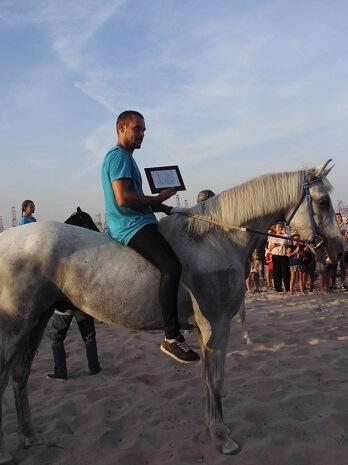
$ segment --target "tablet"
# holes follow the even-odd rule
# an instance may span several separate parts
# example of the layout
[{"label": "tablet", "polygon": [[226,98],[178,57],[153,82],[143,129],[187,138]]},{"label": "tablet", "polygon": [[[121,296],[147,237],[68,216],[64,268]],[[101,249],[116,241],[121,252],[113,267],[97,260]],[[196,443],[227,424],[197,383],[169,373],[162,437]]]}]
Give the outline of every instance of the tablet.
[{"label": "tablet", "polygon": [[150,186],[151,191],[153,194],[158,193],[162,190],[168,188],[172,188],[178,191],[186,190],[180,171],[177,165],[170,166],[154,167],[149,168],[145,168],[145,172]]}]

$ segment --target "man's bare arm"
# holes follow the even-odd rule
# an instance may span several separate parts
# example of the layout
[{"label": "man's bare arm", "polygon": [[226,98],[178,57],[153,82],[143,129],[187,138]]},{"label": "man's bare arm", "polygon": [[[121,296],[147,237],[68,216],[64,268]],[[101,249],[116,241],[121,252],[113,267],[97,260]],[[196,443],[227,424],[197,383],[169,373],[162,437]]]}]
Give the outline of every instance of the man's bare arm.
[{"label": "man's bare arm", "polygon": [[[162,202],[175,195],[176,191],[172,189],[165,189],[161,191],[158,195],[154,196],[148,196],[139,194],[131,190],[131,179],[121,179],[112,182],[112,186],[115,197],[117,204],[121,207],[126,207],[130,208],[137,209],[141,208],[145,206],[150,206],[154,209],[159,208]],[[163,211],[162,209],[157,211]]]},{"label": "man's bare arm", "polygon": [[166,215],[170,215],[170,213],[173,208],[172,206],[169,206],[162,203],[163,204],[155,205],[157,206],[152,206],[152,211],[155,212],[162,212],[166,214]]}]

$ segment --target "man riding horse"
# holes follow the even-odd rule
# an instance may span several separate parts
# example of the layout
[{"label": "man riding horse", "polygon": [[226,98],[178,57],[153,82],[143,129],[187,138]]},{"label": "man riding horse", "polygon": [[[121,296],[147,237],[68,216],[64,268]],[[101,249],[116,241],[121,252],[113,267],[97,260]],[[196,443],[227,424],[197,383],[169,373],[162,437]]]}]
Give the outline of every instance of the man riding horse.
[{"label": "man riding horse", "polygon": [[160,270],[161,276],[159,291],[159,298],[164,322],[165,338],[161,345],[161,351],[181,363],[190,363],[199,360],[200,356],[189,347],[180,332],[177,304],[178,289],[181,273],[181,265],[173,249],[158,230],[156,218],[154,212],[162,211],[168,214],[172,208],[162,204],[177,192],[172,189],[165,189],[155,196],[145,196],[142,190],[142,180],[141,175],[133,156],[134,150],[140,148],[146,131],[144,117],[136,111],[125,111],[118,116],[116,127],[118,139],[117,144],[106,153],[102,168],[102,182],[104,193],[107,226],[110,236],[114,239],[134,249],[153,265]]}]

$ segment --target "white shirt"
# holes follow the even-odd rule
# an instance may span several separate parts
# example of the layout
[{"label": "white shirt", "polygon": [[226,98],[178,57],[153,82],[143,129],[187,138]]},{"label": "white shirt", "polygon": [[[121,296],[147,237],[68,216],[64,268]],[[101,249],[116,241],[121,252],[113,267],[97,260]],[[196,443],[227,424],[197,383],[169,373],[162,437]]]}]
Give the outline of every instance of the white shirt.
[{"label": "white shirt", "polygon": [[[287,236],[284,236],[284,239],[280,238],[272,237],[269,238],[268,245],[268,250],[269,248],[272,254],[273,255],[282,256],[286,256],[287,254],[287,247],[288,243]],[[273,248],[272,249],[273,244],[280,244],[278,245],[277,245]]]}]

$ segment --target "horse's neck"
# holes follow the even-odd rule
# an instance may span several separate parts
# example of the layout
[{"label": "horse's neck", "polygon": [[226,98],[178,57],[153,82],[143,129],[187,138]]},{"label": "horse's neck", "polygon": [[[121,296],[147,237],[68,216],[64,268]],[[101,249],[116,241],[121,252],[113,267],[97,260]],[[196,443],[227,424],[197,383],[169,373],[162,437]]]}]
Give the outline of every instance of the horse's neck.
[{"label": "horse's neck", "polygon": [[289,209],[296,204],[301,194],[303,181],[303,173],[299,172],[293,172],[291,173],[282,173],[266,175],[260,177],[224,192],[220,196],[218,203],[218,213],[222,219],[233,221],[238,226],[256,224],[261,226],[267,216],[267,221],[276,221],[280,216],[284,216]]},{"label": "horse's neck", "polygon": [[[189,212],[194,215],[204,216],[228,227],[237,227],[246,226],[265,232],[274,223],[284,218],[288,211],[298,203],[303,183],[304,172],[292,172],[266,175],[255,179],[220,194],[191,208]],[[248,252],[256,245],[260,237],[242,232],[232,228],[230,233],[226,235],[226,239],[239,246]],[[188,220],[188,226],[192,233],[198,236],[203,236],[214,228],[209,222],[192,218]]]}]

